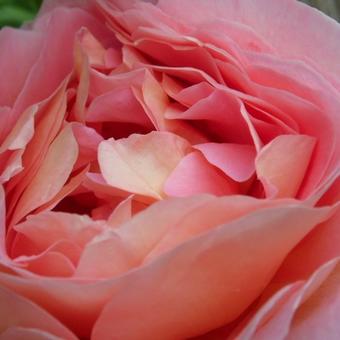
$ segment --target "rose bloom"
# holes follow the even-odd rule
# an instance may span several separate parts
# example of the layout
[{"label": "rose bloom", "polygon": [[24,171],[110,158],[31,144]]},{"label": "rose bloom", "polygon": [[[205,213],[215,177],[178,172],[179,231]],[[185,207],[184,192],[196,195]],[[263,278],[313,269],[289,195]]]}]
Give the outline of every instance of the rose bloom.
[{"label": "rose bloom", "polygon": [[0,338],[5,339],[242,339],[338,339],[340,335],[340,261],[339,161],[340,157],[340,25],[316,10],[293,0],[163,0],[156,1],[120,0],[79,1],[72,0],[45,0],[37,20],[19,29],[3,28],[0,33]]}]

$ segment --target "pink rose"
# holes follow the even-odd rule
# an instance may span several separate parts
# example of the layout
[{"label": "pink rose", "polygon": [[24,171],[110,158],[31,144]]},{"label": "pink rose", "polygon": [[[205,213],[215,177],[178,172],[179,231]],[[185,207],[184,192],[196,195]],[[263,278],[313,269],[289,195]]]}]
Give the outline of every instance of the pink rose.
[{"label": "pink rose", "polygon": [[195,337],[202,339],[338,339],[340,327],[335,317],[340,310],[340,211],[339,207],[340,111],[340,25],[307,5],[291,0],[163,0],[146,2],[135,0],[45,0],[38,19],[20,30],[5,28],[0,33],[0,270],[0,332],[3,339],[183,339]]}]

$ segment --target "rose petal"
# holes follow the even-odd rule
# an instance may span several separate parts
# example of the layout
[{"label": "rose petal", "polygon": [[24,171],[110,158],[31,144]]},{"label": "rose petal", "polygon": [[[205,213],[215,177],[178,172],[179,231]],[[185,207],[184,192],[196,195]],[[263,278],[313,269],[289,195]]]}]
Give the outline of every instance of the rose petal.
[{"label": "rose petal", "polygon": [[165,65],[172,67],[191,67],[200,69],[221,83],[224,83],[219,70],[213,58],[205,49],[200,46],[176,46],[175,44],[167,42],[164,39],[160,41],[149,40],[146,34],[147,30],[144,28],[144,34],[142,38],[136,40],[135,44],[139,50],[155,59],[155,63]]},{"label": "rose petal", "polygon": [[[72,170],[78,155],[78,146],[76,141],[72,132],[71,126],[66,126],[64,129],[54,141],[51,145],[44,161],[37,173],[35,177],[26,189],[17,206],[14,217],[13,216],[14,221],[19,221],[23,216],[36,208],[52,199],[62,188],[70,174]],[[62,158],[63,162],[59,162]]]},{"label": "rose petal", "polygon": [[106,278],[110,278],[125,272],[134,267],[140,263],[140,259],[134,255],[134,252],[129,249],[124,242],[115,231],[110,229],[94,238],[85,248],[75,272],[75,277],[83,277],[91,279]]},{"label": "rose petal", "polygon": [[340,210],[338,207],[338,210],[331,218],[319,225],[289,254],[273,279],[272,284],[281,286],[297,280],[307,279],[317,268],[326,262],[340,255],[339,243],[340,241]]},{"label": "rose petal", "polygon": [[50,277],[70,277],[74,272],[75,268],[71,261],[64,255],[60,253],[52,251],[50,251],[38,256],[26,257],[22,256],[16,259],[16,262],[23,265],[25,269],[36,274],[45,276]]},{"label": "rose petal", "polygon": [[[326,339],[337,339],[340,332],[339,324],[335,316],[339,314],[340,310],[340,303],[339,299],[340,289],[340,269],[338,264],[333,270],[333,271],[316,291],[308,298],[306,302],[302,303],[300,307],[295,314],[288,337],[288,339],[319,339],[324,337]],[[318,275],[325,268],[323,267],[314,275]],[[331,268],[334,263],[328,263]]]},{"label": "rose petal", "polygon": [[167,94],[178,102],[185,106],[189,107],[193,105],[198,101],[203,98],[208,97],[213,91],[214,93],[214,88],[207,82],[201,82],[197,84],[191,85],[193,86],[184,87],[166,74],[164,74],[162,80],[162,85]]},{"label": "rose petal", "polygon": [[63,199],[76,190],[82,184],[89,169],[89,165],[77,173],[71,178],[69,180],[58,193],[58,194],[51,199],[51,200],[44,204],[39,207],[35,212],[35,213],[39,213],[43,211],[50,210],[51,210],[57,206]]},{"label": "rose petal", "polygon": [[125,198],[129,196],[129,193],[127,192],[113,187],[108,184],[100,173],[96,173],[88,172],[86,175],[83,185],[86,189],[93,192],[97,197],[111,201],[113,197],[118,197]]},{"label": "rose petal", "polygon": [[[102,69],[107,69],[106,61],[107,55],[107,51],[100,42],[96,38],[87,28],[83,28],[79,33],[79,41],[83,50],[88,58],[89,65],[95,68]],[[119,54],[119,51],[116,52],[113,48],[110,49],[118,54]],[[108,66],[118,66],[116,62],[115,64]],[[114,57],[113,53],[111,56]]]},{"label": "rose petal", "polygon": [[33,105],[24,111],[10,132],[7,136],[0,148],[0,154],[6,150],[14,150],[23,149],[31,139],[34,133],[34,119],[36,114],[38,110],[38,105]]},{"label": "rose petal", "polygon": [[163,184],[171,172],[190,148],[190,144],[180,137],[170,133],[164,132],[152,132],[147,135],[132,135],[126,139],[115,140],[109,140],[101,143],[99,147],[98,158],[102,173],[107,183],[117,188],[139,194],[153,197],[158,199],[162,197],[163,193]]},{"label": "rose petal", "polygon": [[4,340],[8,339],[15,340],[60,340],[60,337],[58,337],[50,333],[41,330],[36,328],[12,327],[7,328],[4,332],[0,334],[0,340]]},{"label": "rose petal", "polygon": [[60,87],[55,92],[52,96],[45,101],[43,105],[39,106],[39,110],[36,115],[33,138],[30,141],[26,147],[22,158],[23,170],[9,182],[6,189],[8,193],[11,192],[11,199],[8,205],[8,216],[12,215],[15,205],[25,189],[33,179],[41,165],[48,151],[49,146],[61,130],[66,111],[66,95],[65,91],[67,80],[67,78]]},{"label": "rose petal", "polygon": [[[278,264],[272,255],[283,251],[286,255],[288,243],[293,246],[290,242],[294,242],[309,230],[316,224],[327,218],[325,210],[302,208],[299,203],[297,208],[291,208],[297,205],[282,201],[277,201],[278,205],[273,213],[276,217],[271,220],[271,210],[265,209],[254,215],[250,215],[243,220],[233,222],[231,230],[229,222],[220,233],[218,228],[211,234],[202,235],[189,242],[195,242],[189,247],[180,247],[168,254],[166,258],[160,257],[147,266],[111,280],[85,284],[78,281],[53,280],[29,276],[23,271],[18,271],[23,277],[15,276],[0,272],[0,283],[28,297],[49,311],[80,336],[88,337],[93,324],[106,301],[115,294],[120,294],[128,287],[132,288],[136,282],[138,286],[143,276],[151,285],[150,290],[159,291],[157,280],[163,281],[172,278],[177,282],[177,275],[181,273],[188,273],[188,284],[202,281],[193,279],[197,269],[200,273],[206,273],[208,282],[211,282],[211,289],[202,289],[208,294],[213,294],[218,287],[224,290],[221,295],[218,289],[215,294],[225,296],[225,286],[221,287],[221,273],[225,274],[226,283],[233,275],[224,268],[226,251],[231,252],[235,251],[223,242],[220,248],[216,246],[221,239],[221,233],[227,232],[226,238],[235,228],[236,236],[240,231],[239,226],[253,226],[253,218],[261,226],[258,230],[267,236],[256,236],[260,243],[253,243],[254,235],[249,235],[250,240],[247,246],[258,246],[263,252],[263,241],[270,248],[264,256],[250,249],[240,249],[243,255],[231,257],[231,264],[237,259],[243,259],[245,254],[252,253],[247,259],[256,261],[262,257],[264,270],[272,272],[276,271],[268,264],[268,259]],[[124,229],[120,228],[116,230],[134,252],[134,254],[142,259],[153,249],[170,227],[180,223],[186,215],[188,223],[192,209],[199,211],[201,205],[211,200],[211,196],[197,196],[184,199],[174,199],[161,201],[135,216]],[[216,250],[224,259],[215,261],[214,256],[208,258],[215,263],[211,266],[199,260],[194,268],[191,263],[185,263],[197,257],[209,243],[211,251]],[[247,276],[244,283],[249,289],[249,282],[260,279],[257,263],[250,263],[250,270],[242,270]],[[273,238],[268,234],[268,229],[262,230],[263,221],[268,221],[268,228],[271,224],[271,232],[278,233],[278,244],[270,242]],[[165,268],[156,281],[148,275],[162,268]],[[216,281],[210,278],[210,273],[206,272],[206,268],[216,269]],[[169,282],[169,293],[179,286],[173,282]],[[146,298],[150,296],[149,292],[142,289],[137,289],[142,295]],[[171,304],[178,303],[182,299],[170,298]],[[235,272],[239,273],[239,262],[235,261]],[[225,304],[222,305],[223,312],[213,313],[222,316],[225,312]],[[202,219],[205,225],[213,222]],[[180,248],[185,253],[176,255]],[[179,314],[180,321],[187,319]],[[178,265],[172,260],[178,257]],[[193,296],[198,296],[196,291],[192,291]],[[272,205],[276,201],[266,201]],[[242,293],[249,290],[241,288]],[[207,258],[203,252],[201,258]],[[219,326],[214,323],[211,328]],[[253,254],[258,254],[256,260]],[[239,295],[234,297],[238,301]],[[77,313],[77,320],[73,317]],[[227,215],[228,210],[223,208]],[[280,227],[281,222],[286,224]],[[237,280],[242,278],[236,275]],[[170,262],[175,265],[170,267]],[[159,260],[163,261],[157,265]],[[188,291],[184,289],[183,294]],[[291,239],[292,234],[296,235]],[[164,306],[162,300],[160,304]],[[145,302],[145,306],[150,304]],[[137,310],[132,306],[132,310]]]},{"label": "rose petal", "polygon": [[1,30],[0,37],[0,45],[2,51],[0,61],[0,72],[2,75],[3,79],[11,79],[11,81],[2,81],[0,87],[0,106],[8,106],[12,107],[23,86],[31,68],[39,55],[42,43],[42,34],[39,32],[24,30],[18,30],[10,28],[5,28]]},{"label": "rose petal", "polygon": [[41,250],[35,245],[33,241],[29,239],[22,234],[18,233],[15,237],[15,239],[12,245],[11,252],[14,264],[24,262],[35,261],[39,257],[44,257],[47,253],[52,252],[60,254],[65,256],[71,263],[71,265],[68,261],[64,261],[68,267],[74,269],[73,266],[76,266],[79,260],[82,250],[80,246],[71,241],[67,240],[61,240],[55,242],[45,250]]},{"label": "rose petal", "polygon": [[[0,171],[2,171],[0,178],[0,182],[4,183],[23,169],[22,164],[22,157],[25,148],[33,136],[34,132],[34,119],[38,110],[38,106],[33,106],[25,110],[11,130],[7,135],[0,147]],[[9,128],[8,120],[10,116],[10,112],[3,111],[5,112],[0,112],[2,116],[0,119],[6,119],[6,125],[4,122],[2,133],[7,134],[6,128]]]},{"label": "rose petal", "polygon": [[[162,230],[164,224],[159,222],[157,225],[157,232],[152,228],[156,228],[146,221],[139,221],[139,225],[132,229],[132,225],[125,224],[121,228],[121,233],[127,232],[130,228],[130,233],[135,232],[135,234],[132,238],[138,238],[138,234],[150,230],[150,235],[153,231],[153,237],[161,232],[161,238],[152,250],[148,250],[147,256],[143,262],[149,262],[156,259],[162,254],[201,234],[205,233],[219,225],[228,223],[252,212],[267,208],[281,205],[284,202],[255,199],[247,196],[239,195],[232,195],[221,197],[212,197],[203,201],[203,204],[196,206],[188,213],[182,212],[183,215],[180,221],[176,219],[172,220],[168,217],[166,222],[170,224],[166,229]],[[145,215],[149,212],[152,219],[152,214],[151,209],[145,211]],[[174,219],[180,211],[172,213]],[[195,203],[188,200],[188,209],[190,204]],[[171,204],[167,209],[171,212]]]},{"label": "rose petal", "polygon": [[0,163],[1,169],[0,182],[1,184],[7,182],[12,178],[23,170],[22,161],[23,150],[18,150],[13,152],[9,151],[6,152],[0,155]]},{"label": "rose petal", "polygon": [[110,225],[110,227],[114,228],[118,227],[125,222],[129,221],[130,218],[131,220],[132,214],[132,206],[133,196],[129,196],[129,197],[120,203],[114,210],[110,215],[107,220],[108,225]]},{"label": "rose petal", "polygon": [[97,160],[97,151],[99,144],[103,141],[103,137],[99,134],[92,128],[86,126],[79,123],[72,123],[72,127],[75,139],[76,139],[79,146],[79,151],[78,158],[76,164],[74,168],[77,169],[89,163]]},{"label": "rose petal", "polygon": [[6,123],[9,119],[11,112],[11,111],[10,107],[6,106],[2,106],[1,108],[0,106],[0,145],[1,145],[5,138],[8,132],[8,128]]},{"label": "rose petal", "polygon": [[200,150],[208,161],[208,162],[217,167],[234,180],[240,182],[245,181],[251,177],[255,171],[255,161],[256,151],[254,147],[249,145],[233,144],[221,143],[223,144],[213,143],[208,143],[204,144],[196,145],[194,148]]},{"label": "rose petal", "polygon": [[0,183],[0,259],[5,258],[7,257],[6,244],[6,211],[5,194],[3,186]]},{"label": "rose petal", "polygon": [[267,197],[294,197],[297,193],[304,177],[310,161],[315,142],[314,138],[303,135],[283,135],[276,138],[270,143],[264,147],[256,159],[256,171],[259,178],[262,182],[265,188]]},{"label": "rose petal", "polygon": [[[194,0],[183,2],[179,0],[172,1],[160,0],[158,6],[167,14],[195,27],[200,24],[218,19],[222,17],[226,20],[237,22],[250,27],[268,43],[282,56],[297,59],[304,60],[308,59],[314,61],[317,66],[323,71],[331,73],[340,73],[340,67],[337,61],[340,53],[340,47],[334,48],[334,42],[340,37],[340,30],[336,22],[319,12],[314,10],[307,6],[298,2],[286,1],[272,1],[269,3],[265,0],[256,1],[248,0],[240,2],[233,1],[205,0],[194,1]],[[296,37],[296,32],[299,32],[299,37]],[[277,21],[272,19],[277,17]],[[285,21],[280,19],[285,17]],[[311,45],[310,41],[315,41]]]},{"label": "rose petal", "polygon": [[[120,290],[104,308],[94,327],[93,339],[102,339],[113,333],[117,338],[132,338],[137,337],[152,338],[186,338],[199,335],[233,320],[258,296],[288,252],[318,223],[327,218],[330,210],[319,210],[292,205],[287,207],[274,208],[250,214],[238,220],[220,227],[205,235],[199,236],[161,257],[147,266],[129,274],[133,279]],[[116,316],[113,324],[112,315]]]},{"label": "rose petal", "polygon": [[[52,94],[66,76],[71,72],[73,64],[73,47],[75,34],[81,27],[86,26],[97,38],[102,39],[107,35],[108,31],[97,19],[82,9],[76,8],[64,8],[60,7],[53,10],[37,19],[34,24],[34,30],[38,32],[43,32],[45,36],[44,43],[37,61],[35,65],[30,71],[30,73],[20,95],[17,99],[16,104],[14,108],[15,112],[13,116],[14,121],[18,114],[28,106],[38,102],[46,98]],[[61,17],[64,25],[60,26]],[[61,49],[65,53],[60,54]]]},{"label": "rose petal", "polygon": [[166,118],[171,119],[179,119],[204,121],[204,124],[201,129],[210,133],[213,138],[228,142],[251,144],[252,140],[247,123],[242,115],[240,111],[240,103],[236,97],[220,90],[216,90],[207,97],[200,100],[182,113],[167,113]]},{"label": "rose petal", "polygon": [[196,151],[189,154],[182,159],[174,170],[167,179],[164,185],[164,192],[170,196],[183,197],[203,193],[209,193],[220,196],[233,194],[236,193],[238,188],[236,183],[226,176],[219,170],[207,162],[205,158],[200,154],[202,153]]},{"label": "rose petal", "polygon": [[270,338],[281,339],[317,339],[324,336],[328,339],[336,339],[339,333],[339,328],[338,324],[332,316],[335,316],[340,307],[339,299],[335,298],[339,295],[339,272],[338,259],[329,262],[322,266],[305,282],[298,282],[284,288],[277,293],[260,309],[249,323],[237,337],[238,339],[243,340],[251,338],[264,339]]},{"label": "rose petal", "polygon": [[4,331],[8,328],[15,327],[36,328],[40,330],[48,332],[56,336],[66,339],[76,339],[76,337],[61,323],[44,310],[25,298],[14,293],[0,286],[0,331]]},{"label": "rose petal", "polygon": [[94,221],[86,215],[80,215],[57,212],[47,212],[36,215],[29,216],[26,221],[13,227],[18,233],[23,235],[34,244],[35,250],[37,253],[44,251],[55,243],[62,240],[68,240],[76,244],[81,248],[82,248],[94,237],[101,232],[103,221]]},{"label": "rose petal", "polygon": [[36,328],[16,327],[10,327],[0,334],[0,340],[4,340],[8,339],[15,340],[60,340],[60,337],[58,337],[50,333],[41,330]]},{"label": "rose petal", "polygon": [[132,90],[129,88],[122,88],[107,92],[95,98],[89,106],[86,116],[86,120],[89,122],[107,122],[107,121],[132,123],[141,125],[150,128],[152,127],[151,122],[134,96]]}]

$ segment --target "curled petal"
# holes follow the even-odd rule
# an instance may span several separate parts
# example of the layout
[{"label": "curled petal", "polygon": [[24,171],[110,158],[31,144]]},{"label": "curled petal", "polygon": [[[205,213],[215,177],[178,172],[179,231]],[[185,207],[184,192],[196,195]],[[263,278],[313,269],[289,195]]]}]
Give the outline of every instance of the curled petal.
[{"label": "curled petal", "polygon": [[254,147],[249,145],[220,143],[222,144],[212,143],[207,143],[205,144],[196,145],[195,148],[201,151],[206,159],[212,164],[222,170],[227,175],[233,179],[233,180],[242,182],[248,179],[252,176],[255,171],[255,158],[256,152]]},{"label": "curled petal", "polygon": [[[40,307],[27,299],[8,290],[0,286],[0,332],[3,332],[13,327],[35,328],[61,338],[71,340],[76,339],[76,336],[56,319]],[[8,333],[13,335],[14,330],[13,330]]]},{"label": "curled petal", "polygon": [[[209,233],[195,238],[152,262],[147,266],[130,274],[131,281],[113,297],[103,310],[94,327],[93,338],[97,340],[114,333],[117,338],[131,339],[136,337],[177,338],[186,338],[199,335],[233,320],[257,297],[269,281],[288,252],[317,224],[329,216],[329,209],[321,210],[289,205],[256,212],[220,227]],[[112,324],[112,314],[116,319]]]},{"label": "curled petal", "polygon": [[315,142],[314,138],[302,135],[282,135],[273,140],[272,142],[265,146],[257,157],[256,162],[256,171],[258,176],[261,180],[265,188],[267,196],[272,197],[295,197],[301,185],[308,168]]},{"label": "curled petal", "polygon": [[[26,189],[17,206],[14,220],[18,221],[26,214],[52,199],[62,188],[66,182],[72,170],[78,155],[78,146],[73,134],[70,126],[66,126],[63,130],[51,145],[44,161],[38,172],[33,180]],[[64,161],[60,162],[61,158]]]},{"label": "curled petal", "polygon": [[209,193],[220,196],[233,194],[237,193],[238,187],[236,183],[218,169],[206,161],[206,159],[200,154],[202,153],[196,151],[189,154],[182,159],[166,181],[164,187],[164,192],[170,196],[183,197],[196,194]]},{"label": "curled petal", "polygon": [[171,172],[188,151],[190,148],[190,144],[182,138],[170,133],[164,132],[152,132],[147,135],[132,135],[126,139],[115,140],[109,140],[101,143],[99,147],[99,153],[98,158],[102,173],[107,183],[114,187],[134,193],[153,197],[159,199],[163,196],[163,184]]}]

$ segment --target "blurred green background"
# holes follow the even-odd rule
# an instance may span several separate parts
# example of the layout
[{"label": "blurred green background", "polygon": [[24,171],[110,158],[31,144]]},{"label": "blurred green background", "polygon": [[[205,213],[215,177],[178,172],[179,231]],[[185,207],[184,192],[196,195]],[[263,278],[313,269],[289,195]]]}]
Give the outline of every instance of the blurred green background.
[{"label": "blurred green background", "polygon": [[[43,0],[0,0],[0,28],[7,25],[16,27],[21,25],[24,22],[33,19],[39,8]],[[300,0],[311,5],[318,8],[339,21],[340,17],[340,0]]]},{"label": "blurred green background", "polygon": [[302,0],[302,2],[304,2],[323,11],[323,12],[339,21],[340,21],[340,0]]},{"label": "blurred green background", "polygon": [[41,4],[43,0],[0,0],[0,27],[5,26],[14,26],[16,27],[21,25],[24,21],[28,21],[33,19]]}]

